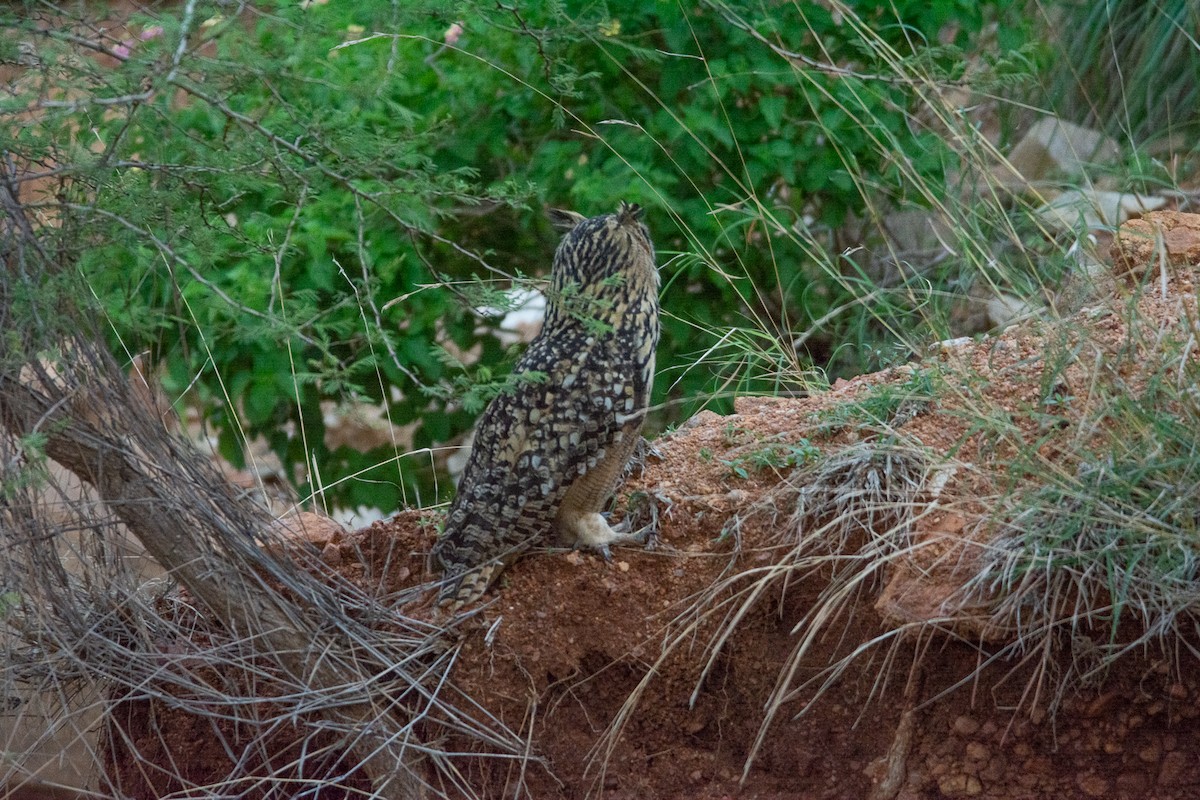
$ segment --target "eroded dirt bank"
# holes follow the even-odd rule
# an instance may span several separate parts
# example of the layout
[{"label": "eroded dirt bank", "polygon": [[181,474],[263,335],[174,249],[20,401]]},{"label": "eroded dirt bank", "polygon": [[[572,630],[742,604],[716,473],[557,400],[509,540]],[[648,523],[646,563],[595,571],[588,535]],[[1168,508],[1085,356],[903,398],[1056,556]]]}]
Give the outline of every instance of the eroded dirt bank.
[{"label": "eroded dirt bank", "polygon": [[[1049,619],[1040,635],[973,576],[1000,545],[982,520],[1003,481],[996,473],[1026,441],[1051,460],[1090,417],[1096,386],[1114,380],[1133,395],[1155,374],[1155,347],[1196,333],[1196,250],[1180,239],[1158,278],[1141,286],[1124,278],[1066,324],[1032,323],[986,339],[942,347],[925,362],[847,381],[808,399],[743,401],[729,418],[706,413],[662,440],[623,489],[618,512],[657,517],[659,548],[617,551],[611,564],[581,553],[540,552],[511,567],[485,607],[460,625],[463,647],[451,678],[485,712],[528,740],[533,760],[460,758],[457,763],[477,793],[489,797],[579,798],[1111,797],[1177,799],[1200,796],[1200,677],[1191,632],[1142,646],[1108,664],[1111,644],[1138,641],[1135,621],[1111,628],[1104,612]],[[232,764],[219,731],[170,716],[177,712],[138,701],[124,706],[111,772],[132,797],[155,797],[180,787],[160,780],[132,752],[153,760],[186,753],[192,781],[221,781]],[[342,575],[384,598],[428,578],[424,561],[435,532],[428,515],[407,511],[361,531],[319,537],[315,544]],[[971,412],[981,405],[1004,412],[1007,435],[988,435]],[[1170,228],[1200,233],[1200,218],[1186,216]],[[1053,598],[1055,613],[1081,605],[1078,597]],[[195,731],[163,747],[160,730]],[[1047,356],[1060,351],[1089,354],[1060,361]],[[1067,391],[1078,402],[1046,405]],[[477,747],[472,742],[447,742],[448,749]],[[434,613],[418,603],[413,616]]]}]

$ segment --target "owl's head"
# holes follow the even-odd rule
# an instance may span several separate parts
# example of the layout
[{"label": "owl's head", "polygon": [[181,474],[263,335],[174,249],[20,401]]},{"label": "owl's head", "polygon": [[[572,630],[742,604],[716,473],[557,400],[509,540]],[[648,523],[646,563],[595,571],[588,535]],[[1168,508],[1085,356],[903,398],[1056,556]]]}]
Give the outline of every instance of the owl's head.
[{"label": "owl's head", "polygon": [[553,224],[566,232],[555,254],[551,282],[558,288],[562,288],[559,284],[574,283],[581,287],[609,281],[620,276],[630,279],[637,277],[634,273],[643,273],[642,279],[656,274],[653,246],[648,229],[641,219],[644,212],[639,205],[622,201],[614,213],[588,218],[572,211],[552,209],[547,214]]}]

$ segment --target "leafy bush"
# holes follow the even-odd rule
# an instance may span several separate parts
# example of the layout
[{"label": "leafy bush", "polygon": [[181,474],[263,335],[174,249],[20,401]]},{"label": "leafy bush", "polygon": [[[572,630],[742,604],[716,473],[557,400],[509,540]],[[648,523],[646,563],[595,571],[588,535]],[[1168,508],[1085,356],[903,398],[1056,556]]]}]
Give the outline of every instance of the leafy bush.
[{"label": "leafy bush", "polygon": [[[857,371],[884,360],[895,335],[879,323],[881,303],[863,304],[871,282],[853,260],[829,255],[855,244],[842,233],[845,222],[939,196],[954,155],[936,127],[919,121],[920,81],[961,79],[963,49],[1007,3],[862,1],[842,6],[704,3],[688,7],[622,1],[605,4],[565,3],[530,9],[478,3],[269,4],[223,19],[220,5],[200,3],[132,23],[126,38],[27,14],[9,17],[7,42],[33,40],[44,76],[71,87],[40,109],[41,123],[6,135],[5,150],[62,171],[65,229],[84,243],[79,267],[111,319],[113,345],[131,354],[148,348],[166,369],[171,393],[193,392],[226,457],[239,460],[246,437],[265,436],[296,480],[352,506],[426,502],[441,496],[430,448],[467,429],[474,417],[459,403],[466,378],[440,351],[441,343],[472,356],[499,385],[513,355],[472,307],[482,294],[546,276],[556,238],[539,213],[543,203],[601,214],[624,198],[645,204],[664,265],[664,332],[655,397],[663,422],[740,391],[779,391],[811,364],[836,372]],[[321,404],[346,399],[376,402],[394,425],[415,424],[412,441],[363,453],[326,447]],[[11,118],[45,85],[33,83],[2,108]],[[1001,19],[1002,37],[1018,29]]]}]

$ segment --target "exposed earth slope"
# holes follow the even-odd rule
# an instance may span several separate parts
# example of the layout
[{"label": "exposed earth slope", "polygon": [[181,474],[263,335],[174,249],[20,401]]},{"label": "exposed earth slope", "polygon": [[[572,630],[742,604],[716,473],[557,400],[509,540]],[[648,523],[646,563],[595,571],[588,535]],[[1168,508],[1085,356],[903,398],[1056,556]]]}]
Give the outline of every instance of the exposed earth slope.
[{"label": "exposed earth slope", "polygon": [[[658,548],[618,550],[611,564],[573,552],[539,552],[515,564],[477,612],[459,626],[463,646],[451,679],[491,715],[528,740],[530,760],[462,757],[457,765],[485,797],[579,798],[1112,797],[1178,799],[1200,796],[1200,683],[1194,610],[1185,600],[1170,620],[1133,601],[1119,607],[1112,573],[1030,555],[1022,543],[1048,525],[1044,508],[1027,514],[1031,480],[1056,473],[1089,486],[1089,454],[1111,445],[1120,402],[1195,403],[1196,348],[1200,217],[1163,212],[1126,228],[1115,259],[1121,265],[1108,288],[1065,322],[1032,321],[983,340],[945,343],[924,361],[855,379],[804,399],[745,399],[728,418],[706,412],[658,442],[622,490],[617,511],[657,520]],[[221,780],[231,766],[212,726],[190,726],[170,709],[136,701],[123,707],[124,742],[114,746],[112,771],[130,797],[156,797],[171,789],[132,755],[161,763],[172,750],[195,781]],[[430,515],[409,511],[365,529],[310,537],[342,575],[384,597],[426,579],[425,560],[435,532]],[[434,617],[427,601],[407,613]],[[162,736],[168,730],[197,732],[198,738]]]}]

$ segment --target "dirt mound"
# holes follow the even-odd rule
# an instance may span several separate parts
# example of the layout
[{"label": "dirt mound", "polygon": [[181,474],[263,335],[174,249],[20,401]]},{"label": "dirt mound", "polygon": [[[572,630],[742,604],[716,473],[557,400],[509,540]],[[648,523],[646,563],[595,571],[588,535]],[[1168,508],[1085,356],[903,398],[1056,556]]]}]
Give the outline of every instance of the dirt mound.
[{"label": "dirt mound", "polygon": [[[1143,290],[1122,286],[1065,325],[1041,322],[977,342],[946,343],[925,365],[911,365],[845,382],[818,396],[793,400],[746,400],[727,418],[705,412],[659,442],[619,497],[618,513],[657,519],[658,548],[618,550],[610,564],[581,553],[539,552],[512,565],[485,605],[464,622],[452,681],[486,715],[527,739],[529,759],[490,757],[473,741],[442,742],[471,787],[482,797],[605,798],[1123,797],[1188,798],[1200,795],[1200,672],[1182,638],[1149,642],[1115,624],[1110,610],[1045,620],[1039,636],[1022,614],[989,586],[963,587],[997,548],[996,527],[981,524],[1005,477],[988,470],[1008,462],[1022,440],[1050,459],[1090,413],[1088,386],[1115,376],[1135,395],[1153,360],[1134,327],[1189,331],[1196,326],[1196,256],[1175,254]],[[165,705],[131,698],[112,719],[111,774],[129,797],[157,797],[172,789],[145,765],[185,761],[199,786],[231,775],[244,733],[199,724]],[[405,512],[369,528],[315,543],[326,565],[383,600],[423,580],[434,528],[427,515]],[[1007,438],[982,433],[964,406],[984,401],[1006,414]],[[905,502],[892,493],[903,465],[922,480]],[[1053,362],[1046,353],[1086,342],[1089,357]],[[1118,660],[1097,655],[1130,641],[1141,645]],[[838,475],[855,483],[841,494],[821,488]],[[1170,224],[1200,231],[1200,218],[1177,215]],[[1080,401],[1046,406],[1066,391]],[[408,613],[433,618],[427,603]],[[152,728],[155,751],[141,747]]]}]

